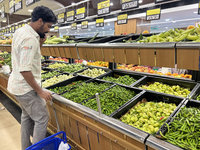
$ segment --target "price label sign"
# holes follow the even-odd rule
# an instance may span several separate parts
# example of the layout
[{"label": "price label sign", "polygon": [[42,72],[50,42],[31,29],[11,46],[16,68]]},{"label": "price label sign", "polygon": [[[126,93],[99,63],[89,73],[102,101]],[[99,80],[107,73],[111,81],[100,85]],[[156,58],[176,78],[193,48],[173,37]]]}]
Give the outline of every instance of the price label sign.
[{"label": "price label sign", "polygon": [[81,28],[83,29],[87,29],[88,27],[88,21],[84,21],[82,22],[81,23]]},{"label": "price label sign", "polygon": [[98,12],[98,16],[99,15],[109,14],[110,12],[110,0],[106,0],[106,1],[101,2],[97,4],[98,11],[97,9]]},{"label": "price label sign", "polygon": [[103,27],[104,25],[104,18],[99,18],[101,19],[96,19],[96,27]]},{"label": "price label sign", "polygon": [[13,34],[15,31],[15,27],[13,25],[12,30]]},{"label": "price label sign", "polygon": [[82,19],[86,18],[85,17],[85,7],[83,7],[76,10],[76,18],[77,20]]},{"label": "price label sign", "polygon": [[23,26],[21,24],[17,27],[21,28]]},{"label": "price label sign", "polygon": [[139,6],[139,0],[121,0],[121,5],[122,3],[121,8],[122,10],[133,9],[134,8],[138,8]]},{"label": "price label sign", "polygon": [[3,4],[1,7],[1,18],[4,18],[5,16],[5,8]]},{"label": "price label sign", "polygon": [[60,13],[58,16],[58,23],[64,23],[65,21],[65,13]]},{"label": "price label sign", "polygon": [[12,28],[10,26],[9,30],[9,33],[12,33]]},{"label": "price label sign", "polygon": [[15,30],[16,30],[20,27],[17,26],[15,26]]},{"label": "price label sign", "polygon": [[67,21],[74,21],[74,17],[75,13],[74,10],[72,11],[67,12]]},{"label": "price label sign", "polygon": [[176,1],[174,0],[155,0],[155,4],[163,2],[172,1]]},{"label": "price label sign", "polygon": [[9,3],[9,14],[11,14],[15,12],[15,4],[14,0],[10,0]]},{"label": "price label sign", "polygon": [[77,30],[77,24],[76,23],[72,23],[71,26],[71,30]]},{"label": "price label sign", "polygon": [[58,26],[54,26],[54,31],[59,31],[59,27]]},{"label": "price label sign", "polygon": [[36,0],[25,0],[26,4],[26,6],[28,6],[36,2],[34,1]]},{"label": "price label sign", "polygon": [[123,24],[127,24],[128,16],[128,14],[121,14],[123,15],[118,15],[117,20],[117,24],[119,25]]},{"label": "price label sign", "polygon": [[15,12],[21,9],[22,9],[22,0],[15,0]]},{"label": "price label sign", "polygon": [[157,8],[155,9],[151,9],[147,10],[146,15],[146,20],[148,21],[155,20],[159,20],[160,19],[161,9],[162,8]]},{"label": "price label sign", "polygon": [[22,24],[22,27],[26,26],[24,25],[26,24]]}]

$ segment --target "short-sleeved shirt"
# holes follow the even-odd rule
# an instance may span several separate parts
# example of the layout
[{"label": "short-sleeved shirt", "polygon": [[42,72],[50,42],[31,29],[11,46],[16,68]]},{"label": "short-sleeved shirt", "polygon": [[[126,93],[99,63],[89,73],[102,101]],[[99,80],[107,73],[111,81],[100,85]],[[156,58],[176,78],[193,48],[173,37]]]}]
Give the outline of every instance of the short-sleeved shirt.
[{"label": "short-sleeved shirt", "polygon": [[25,25],[24,27],[20,28],[15,32],[13,36],[12,47],[12,54],[11,52],[12,58],[12,71],[8,81],[8,88],[7,88],[9,92],[15,95],[23,95],[27,93],[32,90],[34,90],[32,88],[26,81],[20,72],[29,71],[31,71],[38,85],[41,86],[41,56],[39,40],[40,38],[36,31],[29,25]]}]

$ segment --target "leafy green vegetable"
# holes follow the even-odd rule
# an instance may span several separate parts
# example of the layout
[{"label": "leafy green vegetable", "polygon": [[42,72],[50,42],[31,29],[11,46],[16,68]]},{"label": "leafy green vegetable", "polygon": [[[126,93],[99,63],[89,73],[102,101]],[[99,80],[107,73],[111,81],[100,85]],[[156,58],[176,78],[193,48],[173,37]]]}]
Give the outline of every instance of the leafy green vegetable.
[{"label": "leafy green vegetable", "polygon": [[128,76],[129,75],[125,75],[123,76],[119,76],[118,78],[112,77],[105,77],[102,79],[108,81],[112,82],[126,85],[130,85],[137,81],[137,80],[132,77]]},{"label": "leafy green vegetable", "polygon": [[54,71],[51,72],[47,72],[49,73],[43,74],[41,76],[42,80],[55,76],[61,73]]},{"label": "leafy green vegetable", "polygon": [[71,73],[81,70],[85,68],[83,65],[79,64],[71,64],[69,65],[68,65],[58,69],[59,71]]},{"label": "leafy green vegetable", "polygon": [[198,100],[200,101],[200,95],[195,99]]},{"label": "leafy green vegetable", "polygon": [[109,83],[103,83],[99,84],[96,82],[94,82],[89,83],[82,83],[82,85],[78,86],[70,91],[65,93],[65,94],[61,95],[64,97],[75,102],[80,103],[84,100],[85,100],[95,95],[95,94],[105,90],[107,88],[111,86]]},{"label": "leafy green vegetable", "polygon": [[[134,91],[127,89],[123,87],[117,85],[110,89],[106,91],[101,94],[100,95],[100,101],[102,112],[103,114],[110,115],[112,113],[128,101],[133,98],[136,94]],[[97,111],[98,111],[98,109],[96,99],[91,99],[84,103],[82,104],[88,107]]]}]

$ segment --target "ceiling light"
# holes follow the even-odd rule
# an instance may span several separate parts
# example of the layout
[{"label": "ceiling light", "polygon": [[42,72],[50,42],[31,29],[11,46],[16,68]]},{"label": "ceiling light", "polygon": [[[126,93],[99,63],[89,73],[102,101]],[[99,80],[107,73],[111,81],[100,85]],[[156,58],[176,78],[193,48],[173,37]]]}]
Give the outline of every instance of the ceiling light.
[{"label": "ceiling light", "polygon": [[110,6],[113,6],[113,3],[111,1]]},{"label": "ceiling light", "polygon": [[89,32],[91,29],[88,29]]},{"label": "ceiling light", "polygon": [[139,3],[142,3],[143,1],[144,0],[139,0]]},{"label": "ceiling light", "polygon": [[29,10],[27,11],[32,12],[34,10]]},{"label": "ceiling light", "polygon": [[196,14],[199,12],[196,11],[192,13]]},{"label": "ceiling light", "polygon": [[72,1],[71,5],[75,5],[74,1],[73,3]]},{"label": "ceiling light", "polygon": [[112,30],[111,28],[110,30]]}]

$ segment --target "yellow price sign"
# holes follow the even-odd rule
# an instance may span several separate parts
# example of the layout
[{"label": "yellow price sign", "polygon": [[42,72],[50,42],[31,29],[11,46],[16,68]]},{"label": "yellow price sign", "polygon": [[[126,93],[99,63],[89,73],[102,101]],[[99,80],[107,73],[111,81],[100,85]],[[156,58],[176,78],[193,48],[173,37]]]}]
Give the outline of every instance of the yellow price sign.
[{"label": "yellow price sign", "polygon": [[20,27],[16,26],[15,25],[15,29],[18,29]]},{"label": "yellow price sign", "polygon": [[58,15],[58,19],[62,19],[66,16],[64,15],[66,14],[62,13]]},{"label": "yellow price sign", "polygon": [[72,11],[67,12],[67,17],[75,16],[74,15],[74,10]]},{"label": "yellow price sign", "polygon": [[11,26],[10,28],[10,32],[12,30]]},{"label": "yellow price sign", "polygon": [[132,1],[133,0],[122,0],[122,4],[125,3]]},{"label": "yellow price sign", "polygon": [[71,29],[74,30],[78,29],[77,28],[77,23],[72,23],[71,25]]},{"label": "yellow price sign", "polygon": [[60,28],[58,26],[54,26],[54,30],[58,30]]},{"label": "yellow price sign", "polygon": [[23,26],[20,24],[19,27],[20,28]]},{"label": "yellow price sign", "polygon": [[77,15],[85,13],[85,7],[84,7],[77,9],[76,12]]},{"label": "yellow price sign", "polygon": [[9,3],[9,9],[13,7],[14,5],[14,0],[10,0]]},{"label": "yellow price sign", "polygon": [[128,19],[128,15],[126,14],[122,14],[124,15],[120,15],[116,18],[119,20],[121,20]]},{"label": "yellow price sign", "polygon": [[146,15],[146,19],[147,21],[154,20],[159,20],[160,19],[161,9],[162,8],[157,8],[155,9],[151,9],[147,10]]},{"label": "yellow price sign", "polygon": [[22,24],[22,27],[26,26],[24,25],[26,24]]},{"label": "yellow price sign", "polygon": [[15,3],[21,2],[23,0],[15,0]]},{"label": "yellow price sign", "polygon": [[88,21],[83,21],[81,24],[82,26],[87,25],[88,25]]},{"label": "yellow price sign", "polygon": [[153,15],[160,14],[161,9],[159,8],[155,9],[147,10],[147,16]]},{"label": "yellow price sign", "polygon": [[96,23],[103,23],[104,22],[104,18],[99,18],[101,19],[96,19]]},{"label": "yellow price sign", "polygon": [[110,0],[106,0],[108,1],[105,1],[98,3],[98,10],[110,7]]}]

